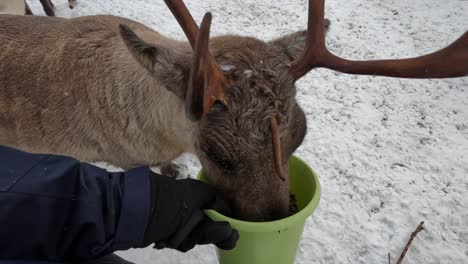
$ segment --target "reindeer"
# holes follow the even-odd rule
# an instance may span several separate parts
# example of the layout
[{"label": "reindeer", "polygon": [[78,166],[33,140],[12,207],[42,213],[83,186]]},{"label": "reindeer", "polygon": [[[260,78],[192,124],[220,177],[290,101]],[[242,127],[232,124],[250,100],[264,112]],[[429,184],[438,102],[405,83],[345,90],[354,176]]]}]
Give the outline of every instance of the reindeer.
[{"label": "reindeer", "polygon": [[106,161],[124,168],[142,165],[158,165],[167,164],[184,152],[195,153],[213,185],[224,193],[233,206],[236,217],[252,221],[261,221],[282,218],[288,214],[289,192],[288,159],[301,143],[306,133],[306,117],[295,99],[295,82],[314,68],[322,67],[346,73],[409,78],[448,78],[468,75],[468,32],[446,48],[428,55],[403,60],[352,61],[340,58],[328,51],[325,44],[324,0],[309,0],[308,31],[301,31],[267,42],[251,37],[228,35],[210,38],[211,13],[206,13],[199,28],[181,0],[165,0],[190,42],[174,41],[137,22],[120,17],[100,15],[67,19],[44,17],[1,15],[0,21],[0,52],[0,143],[28,151],[69,155],[84,161]]},{"label": "reindeer", "polygon": [[[50,0],[40,0],[40,1],[47,16],[55,16],[55,10],[53,2]],[[33,15],[33,14],[30,8],[25,0],[25,5],[26,7],[25,11],[27,15]],[[70,10],[71,9],[73,9],[75,7],[76,3],[77,0],[68,0]]]},{"label": "reindeer", "polygon": [[[51,0],[40,0],[40,1],[47,16],[55,16],[54,5]],[[33,14],[29,6],[26,1],[24,1],[25,5],[25,13],[28,15],[33,15]]]},{"label": "reindeer", "polygon": [[[31,9],[26,1],[26,0],[24,2],[16,0],[0,0],[0,10],[1,12],[2,8],[3,5],[8,6],[14,6],[17,8],[13,9],[7,9],[5,13],[19,15],[33,15]],[[45,13],[49,16],[55,16],[54,5],[51,0],[40,0]],[[74,8],[76,4],[76,0],[68,0],[68,6],[73,9]]]}]

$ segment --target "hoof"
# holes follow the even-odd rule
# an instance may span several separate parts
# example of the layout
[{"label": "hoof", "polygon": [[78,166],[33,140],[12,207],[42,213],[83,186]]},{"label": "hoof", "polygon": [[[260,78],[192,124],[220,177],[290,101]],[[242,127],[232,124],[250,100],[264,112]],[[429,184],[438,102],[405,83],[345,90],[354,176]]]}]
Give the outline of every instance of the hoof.
[{"label": "hoof", "polygon": [[161,174],[164,176],[166,176],[177,179],[180,178],[181,178],[182,174],[180,171],[181,171],[181,166],[171,162],[167,162],[169,163],[163,163],[160,167]]}]

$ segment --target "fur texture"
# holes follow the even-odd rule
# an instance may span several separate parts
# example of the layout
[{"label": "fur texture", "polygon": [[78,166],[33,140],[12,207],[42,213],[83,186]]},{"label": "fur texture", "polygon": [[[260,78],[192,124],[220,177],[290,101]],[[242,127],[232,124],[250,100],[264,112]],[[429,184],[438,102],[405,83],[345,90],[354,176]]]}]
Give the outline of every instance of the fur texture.
[{"label": "fur texture", "polygon": [[21,15],[25,14],[26,7],[25,2],[16,0],[0,0],[0,14],[10,14]]},{"label": "fur texture", "polygon": [[0,15],[0,144],[16,147],[27,151],[68,155],[89,162],[104,160],[126,169],[141,165],[157,165],[169,162],[185,151],[197,154],[207,174],[218,189],[224,193],[234,206],[237,216],[247,220],[269,220],[283,217],[287,214],[289,199],[288,181],[283,182],[276,175],[273,164],[270,122],[273,113],[279,117],[284,168],[287,169],[287,159],[303,140],[306,128],[305,116],[295,100],[295,87],[287,66],[301,54],[306,32],[298,32],[270,42],[247,37],[227,36],[212,38],[210,48],[217,61],[234,84],[228,88],[229,106],[216,104],[200,122],[194,124],[185,116],[184,101],[191,66],[192,52],[188,44],[169,39],[137,22],[113,16],[95,16],[76,18],[68,20],[61,18]]}]

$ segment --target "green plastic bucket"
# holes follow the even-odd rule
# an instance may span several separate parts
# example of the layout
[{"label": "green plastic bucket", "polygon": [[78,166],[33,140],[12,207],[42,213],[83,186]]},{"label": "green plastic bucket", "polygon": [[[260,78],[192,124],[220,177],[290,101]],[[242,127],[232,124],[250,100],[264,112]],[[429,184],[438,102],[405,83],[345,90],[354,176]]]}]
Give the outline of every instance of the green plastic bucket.
[{"label": "green plastic bucket", "polygon": [[[220,264],[293,264],[295,260],[299,243],[301,238],[306,219],[310,216],[319,204],[320,196],[320,184],[317,176],[311,168],[302,160],[294,156],[289,160],[290,192],[295,195],[299,211],[295,214],[286,218],[275,221],[265,222],[250,222],[242,221],[225,216],[212,210],[207,210],[206,213],[210,218],[216,221],[226,221],[239,231],[240,237],[235,249],[228,251],[217,249],[217,253]],[[197,179],[208,183],[208,181],[201,171]]]}]

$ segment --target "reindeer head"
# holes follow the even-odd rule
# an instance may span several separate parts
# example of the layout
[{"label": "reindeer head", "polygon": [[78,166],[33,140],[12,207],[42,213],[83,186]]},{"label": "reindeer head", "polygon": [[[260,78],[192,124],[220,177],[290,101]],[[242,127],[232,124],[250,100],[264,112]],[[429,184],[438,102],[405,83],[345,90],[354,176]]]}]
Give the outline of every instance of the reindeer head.
[{"label": "reindeer head", "polygon": [[[208,177],[217,188],[225,194],[235,208],[236,216],[246,220],[257,221],[280,219],[288,214],[289,194],[289,185],[287,163],[289,158],[303,140],[306,130],[306,118],[295,99],[295,82],[316,67],[323,67],[347,73],[410,78],[441,78],[465,76],[468,74],[468,33],[443,50],[421,57],[399,60],[363,61],[350,61],[335,56],[326,49],[325,38],[324,0],[309,0],[309,20],[307,33],[299,33],[268,43],[250,37],[226,36],[209,39],[211,13],[206,13],[199,29],[182,0],[164,0],[183,29],[193,49],[193,55],[190,66],[186,66],[184,70],[174,71],[172,75],[181,76],[167,86],[187,87],[182,93],[176,88],[174,92],[184,98],[187,116],[197,124],[197,140],[195,144],[197,154]],[[158,53],[145,44],[134,45],[140,52]],[[131,43],[132,35],[124,33],[124,39]],[[304,46],[304,52],[298,56]],[[171,68],[174,63],[165,67]]]},{"label": "reindeer head", "polygon": [[[211,51],[222,71],[225,78],[225,88],[219,99],[207,107],[208,111],[199,115],[195,112],[190,113],[195,119],[199,117],[199,132],[196,150],[205,172],[213,184],[230,198],[238,217],[252,221],[279,219],[288,214],[289,204],[289,182],[287,170],[288,158],[302,142],[306,132],[306,122],[305,115],[296,102],[294,81],[288,70],[291,61],[275,43],[268,43],[252,38],[228,37],[212,38]],[[287,38],[279,41],[291,40]]]}]

